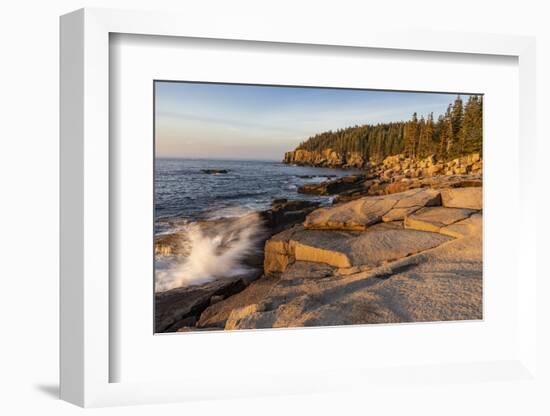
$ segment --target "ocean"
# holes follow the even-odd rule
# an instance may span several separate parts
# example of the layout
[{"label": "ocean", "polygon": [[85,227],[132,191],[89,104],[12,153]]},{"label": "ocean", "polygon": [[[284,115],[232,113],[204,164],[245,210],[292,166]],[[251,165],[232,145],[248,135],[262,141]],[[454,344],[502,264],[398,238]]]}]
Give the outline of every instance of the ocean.
[{"label": "ocean", "polygon": [[262,222],[257,212],[270,208],[273,200],[282,198],[318,201],[322,204],[329,204],[333,197],[299,194],[296,189],[303,184],[322,181],[328,178],[350,175],[350,170],[345,170],[287,165],[279,162],[258,161],[168,159],[157,159],[155,167],[155,236],[160,237],[167,234],[176,235],[180,246],[184,247],[185,255],[155,255],[155,291],[164,291],[179,287],[200,284],[223,278],[241,275],[248,271],[242,261],[260,246],[265,235]]},{"label": "ocean", "polygon": [[[350,175],[350,170],[295,166],[273,161],[198,160],[192,159],[157,159],[155,166],[155,234],[170,232],[175,225],[183,222],[241,216],[245,214],[269,208],[273,200],[281,198],[310,200],[330,203],[331,197],[307,195],[297,193],[297,188],[303,184],[319,182],[328,178]],[[226,170],[228,173],[204,173],[208,170]]]}]

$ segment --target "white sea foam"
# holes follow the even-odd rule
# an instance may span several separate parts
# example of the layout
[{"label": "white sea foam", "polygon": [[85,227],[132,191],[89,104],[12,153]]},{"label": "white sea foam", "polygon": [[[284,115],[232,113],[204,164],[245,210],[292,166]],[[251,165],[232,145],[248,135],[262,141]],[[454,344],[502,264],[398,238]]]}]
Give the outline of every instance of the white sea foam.
[{"label": "white sea foam", "polygon": [[256,213],[207,224],[191,224],[185,228],[183,237],[189,245],[189,254],[180,261],[162,270],[157,271],[155,290],[161,292],[175,288],[205,283],[224,278],[228,278],[244,274],[251,269],[243,264],[243,259],[258,249],[260,240],[265,232],[259,215]]}]

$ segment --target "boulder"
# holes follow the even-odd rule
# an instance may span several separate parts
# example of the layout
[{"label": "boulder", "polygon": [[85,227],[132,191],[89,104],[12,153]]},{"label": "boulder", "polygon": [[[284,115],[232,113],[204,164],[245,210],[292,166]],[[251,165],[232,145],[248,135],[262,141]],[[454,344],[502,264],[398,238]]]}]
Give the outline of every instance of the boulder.
[{"label": "boulder", "polygon": [[385,189],[389,186],[388,181],[382,180],[375,180],[371,185],[368,190],[367,195],[371,196],[375,196],[384,195],[385,193]]},{"label": "boulder", "polygon": [[358,189],[367,178],[363,175],[352,175],[313,184],[306,184],[298,188],[298,192],[303,194],[324,195],[332,195],[353,189]]},{"label": "boulder", "polygon": [[294,255],[294,251],[290,244],[294,235],[303,230],[303,226],[295,226],[275,235],[266,241],[264,249],[264,273],[269,276],[283,272],[289,265],[295,261]]},{"label": "boulder", "polygon": [[155,332],[175,332],[181,327],[189,326],[189,322],[194,322],[199,315],[210,305],[212,297],[222,295],[226,297],[242,291],[246,286],[245,282],[237,277],[233,279],[224,279],[201,285],[178,288],[155,294]]},{"label": "boulder", "polygon": [[[421,187],[416,185],[414,181],[408,180],[404,180],[406,181],[394,182],[389,184],[383,189],[383,193],[380,194],[391,194],[398,193],[406,191],[410,189],[414,189],[419,187]],[[371,193],[374,194],[374,192]]]},{"label": "boulder", "polygon": [[226,169],[202,169],[201,171],[206,174],[227,174],[229,171]]},{"label": "boulder", "polygon": [[[302,175],[296,175],[296,177],[303,179],[309,179],[321,177],[326,178],[336,178],[337,176],[338,175],[330,174],[315,175],[311,174],[304,174]],[[276,201],[278,200],[274,200],[274,202]]]},{"label": "boulder", "polygon": [[434,165],[430,166],[426,169],[426,174],[429,176],[434,176],[442,172],[443,170],[443,166],[439,164]]},{"label": "boulder", "polygon": [[205,309],[201,315],[197,325],[200,328],[224,328],[227,320],[233,310],[245,306],[259,303],[268,296],[269,292],[273,290],[275,286],[280,280],[267,277],[262,277],[253,283],[241,292],[234,295]]},{"label": "boulder", "polygon": [[[385,227],[385,229],[375,228],[371,231],[364,232],[342,231],[312,230],[296,227],[290,232],[285,232],[275,237],[274,241],[269,240],[266,244],[264,265],[266,274],[272,274],[285,272],[289,265],[297,261],[321,263],[338,268],[346,268],[362,266],[369,267],[375,267],[383,263],[413,254],[439,245],[451,239],[447,236],[419,231]],[[270,259],[273,255],[277,260]],[[283,256],[287,259],[282,261]]]},{"label": "boulder", "polygon": [[278,199],[273,201],[271,209],[260,212],[260,216],[263,220],[264,224],[271,233],[277,233],[292,225],[303,221],[307,215],[319,206],[318,202],[299,200]]},{"label": "boulder", "polygon": [[388,198],[397,199],[397,203],[395,204],[394,208],[408,208],[417,206],[421,207],[426,206],[436,206],[441,204],[440,191],[427,188],[422,189],[416,189],[406,192],[399,194],[393,194]]},{"label": "boulder", "polygon": [[[365,197],[342,204],[324,208],[319,208],[307,216],[304,222],[304,227],[310,229],[325,229],[348,230],[359,231],[367,229],[368,227],[381,221],[386,217],[386,221],[402,220],[406,212],[412,212],[415,210],[403,210],[400,208],[409,208],[416,207],[431,206],[440,204],[440,195],[439,191],[430,189],[414,189],[403,192],[384,196],[369,197]],[[399,209],[391,214],[391,211],[395,208]]]},{"label": "boulder", "polygon": [[240,320],[248,316],[257,312],[262,312],[263,310],[259,304],[253,304],[233,309],[230,313],[225,323],[224,329],[229,330],[238,329],[238,324]]},{"label": "boulder", "polygon": [[445,227],[467,218],[476,211],[466,209],[439,207],[429,207],[420,209],[404,218],[404,224],[405,228],[432,232],[439,232],[442,227]]},{"label": "boulder", "polygon": [[482,170],[482,162],[480,161],[478,162],[473,163],[471,167],[472,173],[480,173]]},{"label": "boulder", "polygon": [[365,197],[360,199],[331,207],[317,209],[307,216],[304,222],[304,226],[309,229],[355,230],[358,231],[364,230],[371,225],[381,221],[382,216],[392,209],[397,202],[395,199],[379,197]]},{"label": "boulder", "polygon": [[482,184],[480,175],[470,174],[472,175],[455,175],[452,170],[446,175],[441,175],[421,177],[412,177],[410,174],[406,177],[400,180],[389,183],[386,181],[373,181],[371,186],[368,191],[368,195],[377,196],[403,192],[407,190],[428,187],[435,189],[440,189],[452,187],[481,187]]},{"label": "boulder", "polygon": [[178,233],[172,233],[168,234],[164,234],[155,236],[155,256],[171,256],[183,254],[187,251],[184,242],[185,242]]},{"label": "boulder", "polygon": [[396,204],[389,212],[382,216],[382,220],[385,222],[398,221],[402,221],[407,216],[426,206],[435,206],[440,205],[440,193],[439,191],[427,188],[415,189],[417,190],[408,191],[408,196],[399,200]]},{"label": "boulder", "polygon": [[369,195],[370,186],[362,186],[361,188],[349,190],[338,194],[334,199],[335,204],[352,201]]},{"label": "boulder", "polygon": [[482,187],[467,187],[463,188],[459,188],[443,189],[441,192],[442,205],[451,208],[464,208],[481,210],[483,206]]}]

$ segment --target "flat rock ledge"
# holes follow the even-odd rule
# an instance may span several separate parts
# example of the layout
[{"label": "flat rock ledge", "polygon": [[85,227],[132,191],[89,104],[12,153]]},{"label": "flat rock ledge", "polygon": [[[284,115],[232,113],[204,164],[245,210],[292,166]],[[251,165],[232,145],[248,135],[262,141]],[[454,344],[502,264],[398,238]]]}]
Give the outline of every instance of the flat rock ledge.
[{"label": "flat rock ledge", "polygon": [[468,218],[477,211],[461,208],[431,207],[423,208],[411,214],[406,216],[404,223],[405,228],[430,232],[437,233],[443,228],[451,225]]},{"label": "flat rock ledge", "polygon": [[366,197],[329,207],[317,209],[307,216],[304,222],[304,228],[311,229],[350,230],[361,231],[365,230],[370,226],[383,221],[387,222],[403,220],[405,216],[423,207],[441,205],[441,198],[440,191],[427,188],[420,188],[386,196]]},{"label": "flat rock ledge", "polygon": [[273,236],[265,245],[264,276],[253,283],[242,292],[206,309],[196,326],[201,328],[250,329],[279,327],[434,321],[482,319],[482,213],[476,204],[482,196],[481,187],[463,187],[458,194],[443,198],[444,189],[421,188],[379,197],[369,197],[313,211],[303,223]]},{"label": "flat rock ledge", "polygon": [[264,273],[270,275],[285,271],[288,265],[296,261],[302,261],[326,264],[338,268],[364,267],[373,268],[387,262],[411,255],[427,249],[432,248],[452,239],[448,236],[435,233],[399,228],[378,229],[367,232],[334,231],[318,230],[309,230],[300,226],[296,226],[291,229],[267,241],[265,248]]},{"label": "flat rock ledge", "polygon": [[[275,234],[265,242],[262,276],[248,284],[226,281],[210,287],[197,289],[192,302],[175,309],[167,309],[157,317],[157,326],[168,331],[177,331],[223,329],[227,330],[290,327],[482,319],[482,187],[475,183],[463,183],[456,187],[420,187],[378,196],[364,196],[351,201],[311,210],[302,222]],[[162,298],[156,304],[162,306]]]},{"label": "flat rock ledge", "polygon": [[313,262],[296,261],[290,265],[277,278],[265,276],[254,282],[243,291],[206,309],[197,324],[198,329],[223,328],[227,330],[314,326],[461,320],[482,320],[482,270],[481,243],[479,236],[472,235],[463,238],[452,239],[436,247],[372,269],[341,275],[338,268]]}]

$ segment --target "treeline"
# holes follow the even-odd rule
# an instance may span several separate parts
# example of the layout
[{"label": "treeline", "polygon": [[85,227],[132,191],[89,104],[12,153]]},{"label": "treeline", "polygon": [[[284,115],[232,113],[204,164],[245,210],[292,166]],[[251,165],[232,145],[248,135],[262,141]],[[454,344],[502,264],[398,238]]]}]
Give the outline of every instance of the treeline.
[{"label": "treeline", "polygon": [[449,160],[463,155],[482,151],[482,96],[471,95],[465,103],[459,95],[448,107],[446,113],[434,120],[433,113],[419,117],[415,112],[409,121],[396,122],[379,124],[355,126],[335,131],[329,131],[318,134],[301,143],[297,148],[312,151],[320,151],[330,148],[342,154],[352,152],[358,152],[367,160],[381,160],[388,156],[402,153],[414,158],[421,158],[434,154],[440,159]]}]

